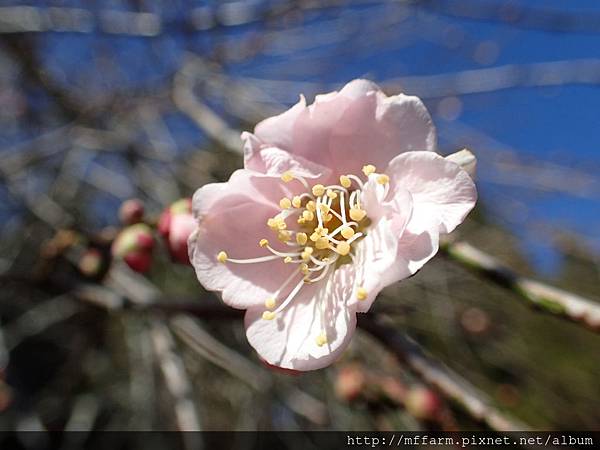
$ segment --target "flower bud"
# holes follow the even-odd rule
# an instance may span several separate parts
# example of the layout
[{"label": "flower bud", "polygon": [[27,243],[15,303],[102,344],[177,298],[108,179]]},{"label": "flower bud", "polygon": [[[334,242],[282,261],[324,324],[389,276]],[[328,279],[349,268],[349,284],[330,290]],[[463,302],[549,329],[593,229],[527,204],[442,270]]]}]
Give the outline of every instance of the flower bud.
[{"label": "flower bud", "polygon": [[102,253],[98,249],[94,248],[87,248],[79,260],[78,267],[81,273],[85,276],[89,278],[93,278],[98,276],[102,270],[103,266],[103,260]]},{"label": "flower bud", "polygon": [[185,264],[189,264],[187,241],[190,235],[196,227],[196,221],[191,212],[191,199],[187,198],[177,201],[164,210],[159,219],[158,228],[159,232],[163,237],[168,248],[173,261]]},{"label": "flower bud", "polygon": [[152,261],[152,253],[154,246],[154,239],[151,228],[145,224],[140,223],[124,228],[119,234],[113,243],[111,251],[114,257],[123,259],[129,266],[133,270],[144,273],[150,268]]},{"label": "flower bud", "polygon": [[365,372],[358,364],[350,364],[341,368],[338,373],[335,382],[335,392],[338,398],[347,402],[351,402],[355,400],[360,396],[364,389],[367,381]]},{"label": "flower bud", "polygon": [[435,420],[440,412],[441,404],[440,400],[437,394],[430,389],[423,387],[414,387],[409,391],[405,401],[405,406],[407,411],[416,418],[422,420]]},{"label": "flower bud", "polygon": [[130,199],[123,202],[120,207],[119,212],[119,218],[121,222],[125,225],[130,225],[141,222],[143,218],[144,214],[144,205],[141,200],[137,199]]}]

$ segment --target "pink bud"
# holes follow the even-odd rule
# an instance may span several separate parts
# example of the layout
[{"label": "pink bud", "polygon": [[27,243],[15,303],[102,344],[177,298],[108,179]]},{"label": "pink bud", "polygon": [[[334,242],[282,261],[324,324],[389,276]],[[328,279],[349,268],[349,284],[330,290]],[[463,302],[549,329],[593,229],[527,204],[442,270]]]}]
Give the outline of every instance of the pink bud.
[{"label": "pink bud", "polygon": [[405,401],[405,406],[408,412],[416,418],[422,420],[435,420],[440,412],[441,404],[440,400],[436,393],[430,389],[422,387],[415,387],[409,391]]},{"label": "pink bud", "polygon": [[148,225],[140,223],[124,228],[119,234],[113,243],[111,251],[114,257],[121,258],[134,270],[140,272],[145,272],[150,268],[152,261],[152,253],[154,246],[154,239],[152,231]]},{"label": "pink bud", "polygon": [[356,400],[360,396],[364,389],[367,381],[365,372],[361,367],[355,364],[350,364],[341,368],[338,373],[335,382],[335,390],[337,397],[344,401],[349,402]]},{"label": "pink bud", "polygon": [[95,277],[99,275],[102,268],[103,262],[102,254],[98,249],[94,248],[87,248],[79,260],[78,267],[81,273],[85,276],[90,278]]},{"label": "pink bud", "polygon": [[158,225],[159,232],[164,238],[171,256],[174,261],[185,264],[189,264],[187,241],[190,235],[195,229],[197,224],[191,213],[191,199],[187,198],[176,201],[161,214]]},{"label": "pink bud", "polygon": [[130,199],[123,202],[120,207],[119,212],[119,218],[121,222],[126,225],[129,225],[141,222],[143,218],[144,214],[144,205],[141,200],[137,199]]}]

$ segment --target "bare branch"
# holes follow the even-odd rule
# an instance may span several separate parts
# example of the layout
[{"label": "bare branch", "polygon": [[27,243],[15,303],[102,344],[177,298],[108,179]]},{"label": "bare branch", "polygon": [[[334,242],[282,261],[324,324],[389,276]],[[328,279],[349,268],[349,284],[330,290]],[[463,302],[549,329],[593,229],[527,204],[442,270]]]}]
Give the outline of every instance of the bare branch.
[{"label": "bare branch", "polygon": [[485,424],[492,429],[498,431],[525,431],[529,429],[526,425],[504,414],[495,408],[489,399],[465,380],[442,364],[432,359],[410,338],[397,332],[393,329],[382,324],[369,315],[360,315],[359,320],[359,326],[379,340],[382,344],[392,352],[415,373],[449,399],[455,402],[473,418]]},{"label": "bare branch", "polygon": [[500,263],[491,256],[465,242],[443,243],[442,248],[449,257],[463,265],[482,274],[487,278],[517,294],[530,305],[541,311],[582,324],[594,331],[600,332],[600,303],[520,275]]}]

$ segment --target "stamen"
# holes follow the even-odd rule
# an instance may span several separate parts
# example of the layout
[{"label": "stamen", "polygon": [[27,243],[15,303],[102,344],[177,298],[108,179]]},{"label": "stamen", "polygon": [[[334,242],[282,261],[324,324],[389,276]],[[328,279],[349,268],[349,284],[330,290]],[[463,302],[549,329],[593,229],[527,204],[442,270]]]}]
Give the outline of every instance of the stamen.
[{"label": "stamen", "polygon": [[265,247],[269,245],[269,241],[266,239],[261,239],[259,242],[259,246],[261,247]]},{"label": "stamen", "polygon": [[303,286],[304,284],[304,280],[302,279],[294,288],[287,297],[282,303],[274,312],[274,313],[278,313],[280,312],[287,307],[287,306],[293,299]]},{"label": "stamen", "polygon": [[269,309],[273,309],[276,305],[276,300],[273,298],[267,298],[265,302],[265,307]]},{"label": "stamen", "polygon": [[344,188],[349,188],[351,185],[351,180],[348,176],[344,175],[343,175],[339,177],[340,183]]},{"label": "stamen", "polygon": [[222,252],[216,257],[221,263],[226,261],[231,263],[242,264],[250,264],[255,263],[266,262],[282,258],[281,256],[275,255],[271,255],[260,257],[248,259],[233,259],[226,256],[224,261],[219,260],[219,255],[226,252]]},{"label": "stamen", "polygon": [[377,180],[376,180],[378,184],[384,185],[388,184],[390,180],[388,175],[384,174],[380,174],[377,178]]},{"label": "stamen", "polygon": [[285,197],[280,200],[279,205],[283,210],[291,208],[292,204],[292,201],[288,198]]},{"label": "stamen", "polygon": [[329,247],[329,241],[327,237],[320,237],[316,240],[315,245],[315,247],[320,250],[325,249]]},{"label": "stamen", "polygon": [[362,171],[367,177],[376,171],[376,167],[374,165],[370,164],[363,166]]},{"label": "stamen", "polygon": [[326,344],[327,344],[327,337],[325,333],[323,332],[317,336],[316,339],[316,344],[320,347],[321,347]]},{"label": "stamen", "polygon": [[358,287],[356,294],[358,300],[361,301],[365,300],[368,296],[368,294],[367,290],[363,287]]},{"label": "stamen", "polygon": [[345,239],[348,239],[352,237],[355,233],[354,229],[350,227],[347,227],[342,229],[341,234]]},{"label": "stamen", "polygon": [[276,313],[271,311],[264,311],[262,315],[262,318],[265,320],[272,320],[276,317]]},{"label": "stamen", "polygon": [[325,192],[325,187],[321,184],[317,184],[312,187],[312,191],[313,195],[318,197],[323,195]]},{"label": "stamen", "polygon": [[351,219],[358,222],[362,220],[366,215],[366,211],[358,208],[354,208],[350,209],[349,214]]},{"label": "stamen", "polygon": [[307,234],[302,232],[296,234],[296,242],[300,245],[305,245],[308,239]]},{"label": "stamen", "polygon": [[350,244],[348,244],[348,242],[341,241],[343,242],[338,243],[335,249],[336,252],[342,256],[343,256],[347,255],[350,251]]},{"label": "stamen", "polygon": [[294,196],[291,202],[292,206],[295,208],[300,208],[301,206],[301,197],[299,196]]},{"label": "stamen", "polygon": [[354,175],[350,174],[348,174],[347,177],[352,180],[356,182],[361,190],[364,188],[364,185],[361,179]]},{"label": "stamen", "polygon": [[217,256],[217,260],[221,263],[225,263],[228,259],[228,256],[226,252],[222,251],[220,252],[219,252]]}]

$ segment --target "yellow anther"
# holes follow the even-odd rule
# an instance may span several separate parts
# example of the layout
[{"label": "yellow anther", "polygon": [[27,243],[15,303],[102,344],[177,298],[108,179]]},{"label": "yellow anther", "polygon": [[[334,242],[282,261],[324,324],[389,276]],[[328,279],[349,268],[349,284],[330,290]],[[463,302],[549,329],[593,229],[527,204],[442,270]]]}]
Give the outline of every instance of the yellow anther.
[{"label": "yellow anther", "polygon": [[322,196],[325,192],[325,187],[321,184],[317,184],[312,187],[312,191],[313,195],[318,196]]},{"label": "yellow anther", "polygon": [[349,214],[352,220],[357,221],[357,222],[362,220],[366,215],[366,211],[359,208],[351,208],[349,212]]},{"label": "yellow anther", "polygon": [[276,305],[276,302],[274,298],[267,298],[265,302],[265,307],[269,309],[273,309]]},{"label": "yellow anther", "polygon": [[362,301],[364,300],[368,297],[368,293],[366,289],[363,287],[358,287],[356,294],[358,300]]},{"label": "yellow anther", "polygon": [[292,262],[292,258],[289,256],[288,256],[284,258],[284,263],[287,263],[285,264]]},{"label": "yellow anther", "polygon": [[280,200],[279,205],[282,209],[289,209],[292,205],[292,203],[290,199],[285,197]]},{"label": "yellow anther", "polygon": [[310,254],[304,251],[305,252],[302,252],[300,256],[301,256],[302,260],[305,260],[303,261],[308,262],[310,259]]},{"label": "yellow anther", "polygon": [[278,232],[278,239],[283,242],[287,242],[291,240],[292,232],[287,230],[283,230]]},{"label": "yellow anther", "polygon": [[329,240],[325,237],[319,237],[316,241],[315,243],[315,247],[318,249],[325,249],[329,247]]},{"label": "yellow anther", "polygon": [[305,275],[307,275],[309,272],[309,268],[307,264],[306,263],[302,263],[299,268],[300,272],[301,272]]},{"label": "yellow anther", "polygon": [[314,220],[314,214],[312,211],[306,210],[304,210],[302,215],[305,220],[306,221],[310,221]]},{"label": "yellow anther", "polygon": [[297,221],[298,224],[302,225],[306,223],[306,219],[303,217],[299,217]]},{"label": "yellow anther", "polygon": [[331,189],[327,189],[326,195],[331,199],[333,200],[334,199],[338,196],[336,192]]},{"label": "yellow anther", "polygon": [[343,241],[338,244],[337,245],[336,249],[338,253],[342,256],[343,256],[347,255],[350,251],[350,244],[344,241]]},{"label": "yellow anther", "polygon": [[289,171],[285,171],[281,176],[282,181],[286,182],[286,183],[291,181],[294,179],[294,175]]},{"label": "yellow anther", "polygon": [[327,214],[330,210],[330,207],[326,204],[321,203],[319,206],[319,208],[323,214]]},{"label": "yellow anther", "polygon": [[276,315],[275,312],[271,311],[264,311],[262,315],[262,318],[265,320],[272,320],[274,319]]},{"label": "yellow anther", "polygon": [[382,174],[377,177],[377,183],[383,185],[388,184],[390,180],[388,175],[384,174]]},{"label": "yellow anther", "polygon": [[306,205],[306,209],[309,211],[314,212],[316,211],[316,204],[314,201],[310,200]]},{"label": "yellow anther", "polygon": [[316,231],[311,234],[310,239],[311,241],[315,242],[320,238],[320,234]]},{"label": "yellow anther", "polygon": [[365,175],[366,176],[368,176],[376,171],[376,167],[374,165],[370,164],[363,166],[362,171]]},{"label": "yellow anther", "polygon": [[277,223],[275,219],[273,218],[269,218],[267,221],[267,226],[272,229],[276,229],[277,227]]},{"label": "yellow anther", "polygon": [[299,245],[303,245],[307,243],[308,238],[306,233],[302,233],[302,232],[296,234],[296,241]]},{"label": "yellow anther", "polygon": [[348,228],[344,228],[341,232],[341,235],[346,239],[348,239],[352,237],[355,233],[354,229],[350,227],[346,227]]},{"label": "yellow anther", "polygon": [[217,259],[220,263],[224,263],[227,261],[228,257],[227,253],[223,251],[222,251],[217,254]]},{"label": "yellow anther", "polygon": [[301,197],[299,196],[294,196],[292,199],[291,203],[294,208],[300,208],[301,206]]},{"label": "yellow anther", "polygon": [[333,215],[331,214],[327,214],[323,216],[323,221],[326,223],[332,220],[333,219]]},{"label": "yellow anther", "polygon": [[310,256],[314,251],[315,250],[311,247],[305,247],[304,250],[304,252],[308,253]]},{"label": "yellow anther", "polygon": [[261,239],[259,242],[259,246],[261,247],[265,247],[269,245],[269,241],[266,239]]},{"label": "yellow anther", "polygon": [[343,175],[339,178],[341,186],[345,187],[343,188],[348,188],[350,187],[352,183],[350,178],[348,176],[344,175]]},{"label": "yellow anther", "polygon": [[328,263],[329,262],[329,258],[327,257],[325,257],[320,260],[324,263]]},{"label": "yellow anther", "polygon": [[327,337],[325,333],[320,333],[316,338],[316,344],[320,347],[326,344],[327,344]]}]

